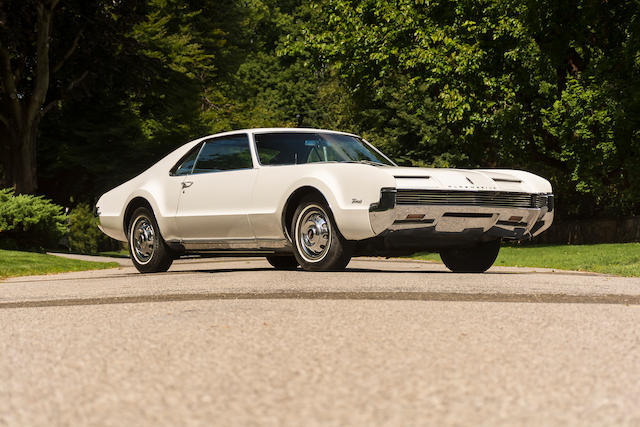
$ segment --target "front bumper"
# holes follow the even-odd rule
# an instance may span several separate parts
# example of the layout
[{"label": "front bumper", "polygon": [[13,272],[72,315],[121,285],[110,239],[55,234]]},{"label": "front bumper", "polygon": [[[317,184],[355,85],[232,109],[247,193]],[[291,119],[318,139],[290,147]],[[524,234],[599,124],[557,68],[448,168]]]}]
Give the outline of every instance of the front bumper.
[{"label": "front bumper", "polygon": [[101,214],[100,209],[97,204],[94,204],[93,211],[93,224],[97,226],[100,230],[104,232],[104,231],[101,225],[100,218]]},{"label": "front bumper", "polygon": [[386,232],[415,230],[420,231],[429,231],[444,236],[466,235],[499,238],[513,240],[521,240],[533,237],[541,233],[551,225],[554,217],[554,199],[552,194],[531,195],[536,200],[544,199],[544,203],[533,204],[541,207],[495,206],[487,205],[486,200],[482,206],[472,205],[467,200],[465,205],[440,203],[436,204],[396,204],[394,189],[382,189],[380,202],[372,205],[369,212],[371,226],[376,235]]}]

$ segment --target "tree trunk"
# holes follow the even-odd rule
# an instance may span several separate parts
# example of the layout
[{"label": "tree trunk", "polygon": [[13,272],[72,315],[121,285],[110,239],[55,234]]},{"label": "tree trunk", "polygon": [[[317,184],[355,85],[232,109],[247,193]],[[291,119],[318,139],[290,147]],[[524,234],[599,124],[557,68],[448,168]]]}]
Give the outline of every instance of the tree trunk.
[{"label": "tree trunk", "polygon": [[0,188],[7,188],[12,187],[19,194],[34,194],[37,188],[36,138],[39,123],[39,119],[21,129],[14,129],[2,135],[4,142],[1,147],[2,163],[2,173],[0,176]]},{"label": "tree trunk", "polygon": [[37,186],[36,140],[38,128],[42,116],[47,110],[43,108],[50,82],[50,70],[49,60],[50,36],[54,11],[59,0],[40,0],[36,5],[37,21],[35,39],[36,54],[35,59],[35,71],[29,78],[34,83],[30,91],[23,91],[19,89],[20,73],[13,70],[11,55],[7,47],[0,44],[0,79],[4,90],[3,101],[7,103],[6,114],[0,117],[8,138],[0,142],[0,146],[3,155],[4,183],[14,187],[15,191],[20,194],[36,192]]},{"label": "tree trunk", "polygon": [[12,177],[10,176],[11,162],[11,152],[9,148],[10,140],[9,142],[10,136],[7,130],[0,126],[0,141],[5,141],[2,143],[0,143],[0,157],[2,161],[2,170],[0,174],[0,189],[11,187],[12,183]]},{"label": "tree trunk", "polygon": [[13,144],[13,162],[14,167],[12,181],[13,186],[18,194],[34,194],[37,188],[37,174],[36,151],[36,139],[37,125],[33,126],[29,126],[24,132],[16,136],[20,139],[17,144]]}]

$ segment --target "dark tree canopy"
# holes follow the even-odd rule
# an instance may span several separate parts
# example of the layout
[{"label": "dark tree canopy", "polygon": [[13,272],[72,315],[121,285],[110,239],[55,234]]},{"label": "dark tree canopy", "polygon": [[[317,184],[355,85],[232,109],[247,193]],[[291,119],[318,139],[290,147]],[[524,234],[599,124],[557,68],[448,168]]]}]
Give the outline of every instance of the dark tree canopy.
[{"label": "dark tree canopy", "polygon": [[524,168],[551,178],[560,196],[561,213],[577,215],[632,214],[640,213],[640,170],[634,165],[639,154],[640,62],[638,3],[583,0],[516,1],[488,0],[472,2],[437,0],[426,3],[408,1],[390,2],[382,0],[327,0],[313,6],[313,17],[289,47],[293,52],[309,51],[319,66],[333,68],[355,104],[357,127],[411,163],[470,167],[481,166]]},{"label": "dark tree canopy", "polygon": [[616,216],[640,213],[640,170],[634,165],[640,154],[640,29],[638,5],[632,2],[483,0],[471,2],[436,0],[430,2],[370,0],[255,0],[247,3],[234,0],[68,0],[0,0],[0,143],[3,184],[22,191],[43,193],[61,203],[87,201],[139,172],[178,145],[207,133],[256,126],[316,126],[361,133],[401,163],[426,166],[523,168],[550,178],[558,195],[560,216]]}]

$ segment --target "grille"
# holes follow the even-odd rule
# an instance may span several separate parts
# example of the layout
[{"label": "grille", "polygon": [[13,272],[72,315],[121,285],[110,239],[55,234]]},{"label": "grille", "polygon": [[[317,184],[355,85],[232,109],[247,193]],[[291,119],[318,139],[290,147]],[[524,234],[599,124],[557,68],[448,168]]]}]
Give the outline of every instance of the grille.
[{"label": "grille", "polygon": [[447,205],[470,206],[515,207],[513,208],[541,208],[547,205],[547,196],[538,194],[511,192],[475,191],[452,191],[430,190],[397,190],[396,203],[399,205]]}]

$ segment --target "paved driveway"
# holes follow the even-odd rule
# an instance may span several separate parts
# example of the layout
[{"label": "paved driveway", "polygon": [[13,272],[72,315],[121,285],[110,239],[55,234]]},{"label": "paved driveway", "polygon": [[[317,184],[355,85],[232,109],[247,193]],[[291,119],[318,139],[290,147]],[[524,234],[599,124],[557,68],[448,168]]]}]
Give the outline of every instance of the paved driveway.
[{"label": "paved driveway", "polygon": [[534,269],[495,268],[482,275],[452,274],[436,263],[356,258],[343,273],[279,272],[260,259],[180,260],[166,274],[140,275],[126,265],[118,269],[12,279],[0,283],[0,425],[169,425],[441,425],[640,424],[640,279]]}]

